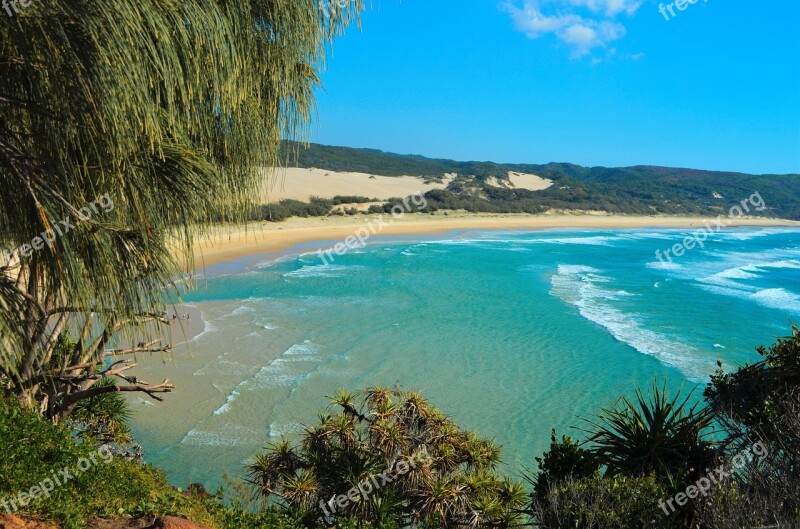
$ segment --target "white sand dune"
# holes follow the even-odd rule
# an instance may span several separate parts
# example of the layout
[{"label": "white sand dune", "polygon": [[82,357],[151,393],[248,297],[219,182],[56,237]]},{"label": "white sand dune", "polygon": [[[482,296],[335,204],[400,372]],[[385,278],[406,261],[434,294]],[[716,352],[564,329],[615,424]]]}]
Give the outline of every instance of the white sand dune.
[{"label": "white sand dune", "polygon": [[357,196],[385,200],[396,197],[404,197],[437,189],[445,189],[454,175],[443,176],[442,183],[431,182],[426,184],[427,179],[417,176],[386,177],[354,172],[339,172],[321,169],[287,168],[286,169],[270,170],[262,192],[262,199],[266,202],[275,202],[286,199],[308,201],[310,197],[331,198],[337,196]]},{"label": "white sand dune", "polygon": [[[380,176],[356,172],[340,172],[324,169],[286,168],[268,171],[262,191],[262,199],[266,202],[275,202],[286,199],[308,201],[312,196],[329,199],[337,196],[357,196],[385,200],[397,197],[404,197],[437,189],[445,189],[457,174],[443,174],[440,182],[433,182],[426,178],[408,175],[392,177]],[[525,189],[535,191],[547,189],[553,185],[553,181],[531,174],[509,172],[510,183],[493,178],[487,180],[491,185],[513,189]]]},{"label": "white sand dune", "polygon": [[536,175],[514,172],[509,172],[509,178],[512,184],[515,188],[535,191],[539,191],[547,189],[553,185],[552,181]]}]

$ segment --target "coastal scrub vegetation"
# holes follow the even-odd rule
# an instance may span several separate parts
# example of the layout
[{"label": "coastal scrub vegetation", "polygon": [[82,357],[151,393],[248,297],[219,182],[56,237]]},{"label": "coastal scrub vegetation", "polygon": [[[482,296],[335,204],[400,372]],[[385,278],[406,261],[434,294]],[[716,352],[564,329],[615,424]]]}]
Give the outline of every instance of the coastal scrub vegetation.
[{"label": "coastal scrub vegetation", "polygon": [[602,408],[596,419],[587,421],[591,428],[588,439],[592,456],[605,470],[608,476],[626,475],[635,476],[646,476],[652,474],[676,477],[683,482],[696,480],[708,465],[713,463],[713,443],[704,436],[711,428],[713,419],[709,408],[700,408],[700,402],[690,406],[691,393],[682,399],[679,393],[670,398],[665,387],[654,383],[647,397],[639,387],[635,391],[635,402],[623,396],[611,406]]},{"label": "coastal scrub vegetation", "polygon": [[[216,219],[246,220],[263,179],[263,168],[282,164],[281,140],[304,138],[314,106],[314,91],[330,42],[358,17],[363,1],[335,3],[323,11],[315,0],[185,2],[181,0],[57,0],[29,3],[13,17],[0,16],[0,239],[4,251],[0,251],[0,385],[21,403],[56,422],[66,420],[82,400],[116,392],[145,392],[155,399],[174,388],[169,381],[146,383],[131,375],[134,354],[170,354],[170,341],[159,327],[168,324],[166,306],[180,295],[173,280],[193,268],[193,240],[214,227]],[[68,332],[73,340],[69,351],[60,345]]]},{"label": "coastal scrub vegetation", "polygon": [[[798,450],[800,418],[800,331],[794,327],[791,335],[769,348],[759,348],[764,360],[729,373],[719,372],[709,382],[702,401],[691,393],[670,395],[664,386],[654,382],[647,392],[636,388],[633,399],[621,398],[585,421],[583,441],[551,433],[551,448],[535,460],[538,468],[525,477],[530,486],[524,506],[519,506],[519,484],[501,476],[499,447],[461,431],[415,393],[375,388],[356,394],[341,393],[331,401],[340,413],[320,416],[319,424],[308,428],[296,446],[284,440],[256,457],[248,468],[250,484],[264,500],[273,498],[309,527],[357,522],[382,527],[513,527],[523,523],[547,529],[603,529],[607,528],[704,529],[759,527],[795,527],[800,521]],[[385,486],[365,493],[360,485],[387,471],[394,460],[410,459],[423,448],[431,456],[428,464]],[[494,515],[488,515],[486,500],[494,498]],[[700,492],[704,479],[709,486]]]},{"label": "coastal scrub vegetation", "polygon": [[[560,443],[553,437],[550,450],[539,460],[531,511],[546,529],[569,527],[635,527],[721,529],[760,527],[797,527],[800,521],[800,473],[797,442],[800,432],[800,331],[794,326],[790,337],[781,339],[769,348],[758,348],[764,360],[727,374],[720,369],[705,388],[703,405],[687,406],[687,400],[669,399],[656,384],[647,399],[638,390],[635,404],[623,398],[618,405],[601,412],[584,444],[565,437]],[[701,479],[713,482],[706,494],[695,494],[673,510],[665,508],[666,501],[698,484]],[[610,494],[623,479],[625,493]],[[753,446],[759,446],[758,457],[752,457]],[[715,435],[708,437],[702,435],[702,430]]]},{"label": "coastal scrub vegetation", "polygon": [[15,500],[21,492],[27,491],[64,469],[77,476],[68,482],[55,488],[48,496],[42,495],[24,507],[17,504],[19,515],[56,522],[61,529],[83,529],[94,516],[118,521],[116,527],[126,527],[130,519],[149,517],[154,514],[177,516],[220,529],[300,529],[300,525],[283,512],[268,509],[257,513],[251,512],[236,502],[223,502],[221,493],[211,496],[198,487],[183,491],[171,487],[162,472],[150,466],[115,454],[113,458],[104,459],[94,458],[98,463],[86,472],[75,472],[76,464],[82,458],[89,459],[96,450],[96,444],[76,442],[72,429],[66,425],[55,425],[6,397],[0,397],[0,499],[6,500],[6,505],[0,507],[0,518],[10,506],[7,500]]},{"label": "coastal scrub vegetation", "polygon": [[249,467],[249,480],[264,500],[277,499],[310,527],[323,527],[349,520],[381,527],[513,527],[523,522],[521,510],[527,499],[522,484],[499,475],[500,449],[494,442],[458,428],[451,420],[416,393],[375,387],[358,394],[341,393],[330,400],[338,412],[321,416],[318,424],[307,428],[297,447],[284,442],[257,456]]},{"label": "coastal scrub vegetation", "polygon": [[[634,528],[671,529],[734,529],[764,527],[797,527],[800,522],[800,476],[797,453],[800,436],[800,370],[800,330],[795,328],[790,336],[761,351],[764,360],[728,373],[720,371],[707,385],[702,403],[667,393],[659,383],[605,407],[586,423],[583,440],[551,434],[551,449],[535,459],[537,466],[525,476],[529,486],[513,478],[515,471],[502,466],[501,449],[491,440],[462,429],[417,393],[376,387],[354,394],[342,392],[331,398],[329,408],[295,440],[283,440],[254,456],[246,470],[246,482],[229,482],[231,496],[209,495],[197,485],[184,492],[170,487],[161,472],[114,449],[115,457],[23,508],[22,515],[53,520],[68,529],[81,529],[92,516],[119,519],[171,514],[219,529],[383,528],[418,527],[461,528],[534,526],[546,529],[601,529]],[[11,497],[95,451],[96,443],[82,442],[67,423],[55,425],[4,397],[0,401],[0,498]],[[710,483],[704,494],[686,494],[701,478],[725,472],[725,477]],[[757,458],[742,459],[743,449],[758,443]],[[670,503],[682,493],[685,501]],[[717,433],[707,438],[713,425]]]}]

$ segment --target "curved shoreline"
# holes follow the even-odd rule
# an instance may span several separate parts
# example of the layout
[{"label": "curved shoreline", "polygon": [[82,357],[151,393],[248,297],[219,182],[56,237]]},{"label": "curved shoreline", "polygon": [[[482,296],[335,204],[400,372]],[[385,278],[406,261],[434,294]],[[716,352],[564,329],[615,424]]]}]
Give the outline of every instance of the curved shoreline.
[{"label": "curved shoreline", "polygon": [[[431,215],[415,214],[392,220],[390,215],[384,216],[391,221],[372,237],[422,235],[437,235],[459,230],[592,229],[683,229],[700,228],[713,220],[703,217],[595,215],[589,214],[569,215],[483,214],[456,213],[447,215]],[[342,241],[366,226],[378,216],[372,215],[358,215],[353,217],[303,218],[293,218],[281,223],[262,222],[239,226],[219,227],[210,234],[198,240],[195,252],[195,262],[198,270],[251,256],[282,252],[301,244],[330,241]],[[779,219],[744,218],[740,220],[731,220],[729,227],[773,227],[800,228],[800,222]],[[328,249],[330,244],[319,245],[319,249]]]}]

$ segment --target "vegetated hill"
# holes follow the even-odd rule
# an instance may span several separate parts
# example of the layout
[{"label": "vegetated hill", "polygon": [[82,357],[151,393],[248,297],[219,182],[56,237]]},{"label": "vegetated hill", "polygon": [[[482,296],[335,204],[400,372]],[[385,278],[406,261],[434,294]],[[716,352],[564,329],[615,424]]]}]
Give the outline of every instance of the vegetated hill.
[{"label": "vegetated hill", "polygon": [[504,165],[491,162],[460,162],[443,159],[432,159],[417,155],[400,155],[373,149],[360,149],[310,144],[307,148],[298,144],[285,142],[283,158],[289,160],[290,165],[305,168],[315,167],[336,171],[357,172],[373,174],[380,176],[397,176],[408,175],[439,179],[446,173],[455,173],[473,176],[482,179],[492,176],[505,175],[509,169]]},{"label": "vegetated hill", "polygon": [[[284,147],[284,159],[292,166],[322,168],[337,171],[353,171],[385,176],[411,175],[439,180],[446,172],[461,175],[445,191],[431,191],[427,194],[432,201],[430,209],[464,209],[471,211],[506,213],[524,212],[539,213],[552,209],[595,210],[629,214],[665,214],[726,215],[730,208],[758,192],[763,199],[767,210],[752,213],[762,216],[800,220],[800,175],[759,175],[650,166],[640,166],[620,168],[588,167],[565,163],[533,164],[516,164],[485,162],[463,162],[412,155],[400,155],[373,149],[359,149],[312,144],[307,147],[288,143]],[[532,173],[553,180],[556,184],[548,190],[536,192],[516,189],[501,189],[487,184],[488,177],[507,179],[509,171]]]}]

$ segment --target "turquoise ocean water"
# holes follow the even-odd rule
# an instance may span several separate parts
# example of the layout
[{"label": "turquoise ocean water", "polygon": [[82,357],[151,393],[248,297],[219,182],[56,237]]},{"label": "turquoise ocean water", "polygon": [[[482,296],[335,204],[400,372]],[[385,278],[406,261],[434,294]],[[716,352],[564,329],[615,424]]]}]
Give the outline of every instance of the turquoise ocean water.
[{"label": "turquoise ocean water", "polygon": [[800,321],[800,229],[731,229],[711,235],[704,248],[693,249],[672,263],[661,263],[654,255],[681,241],[688,232],[676,230],[473,232],[404,240],[377,240],[326,265],[312,252],[278,259],[242,262],[213,269],[186,301],[204,314],[205,331],[190,342],[190,353],[177,353],[174,363],[144,362],[148,378],[169,376],[180,388],[159,405],[136,397],[135,437],[143,444],[149,461],[166,470],[172,483],[182,486],[197,480],[213,487],[221,484],[222,473],[238,476],[247,459],[264,446],[284,436],[294,437],[328,405],[325,397],[341,388],[356,390],[376,384],[419,390],[459,423],[503,444],[507,468],[515,474],[548,447],[551,427],[567,433],[609,400],[659,376],[674,389],[704,384],[720,360],[728,367],[756,359],[755,347],[790,333],[790,320]]}]

